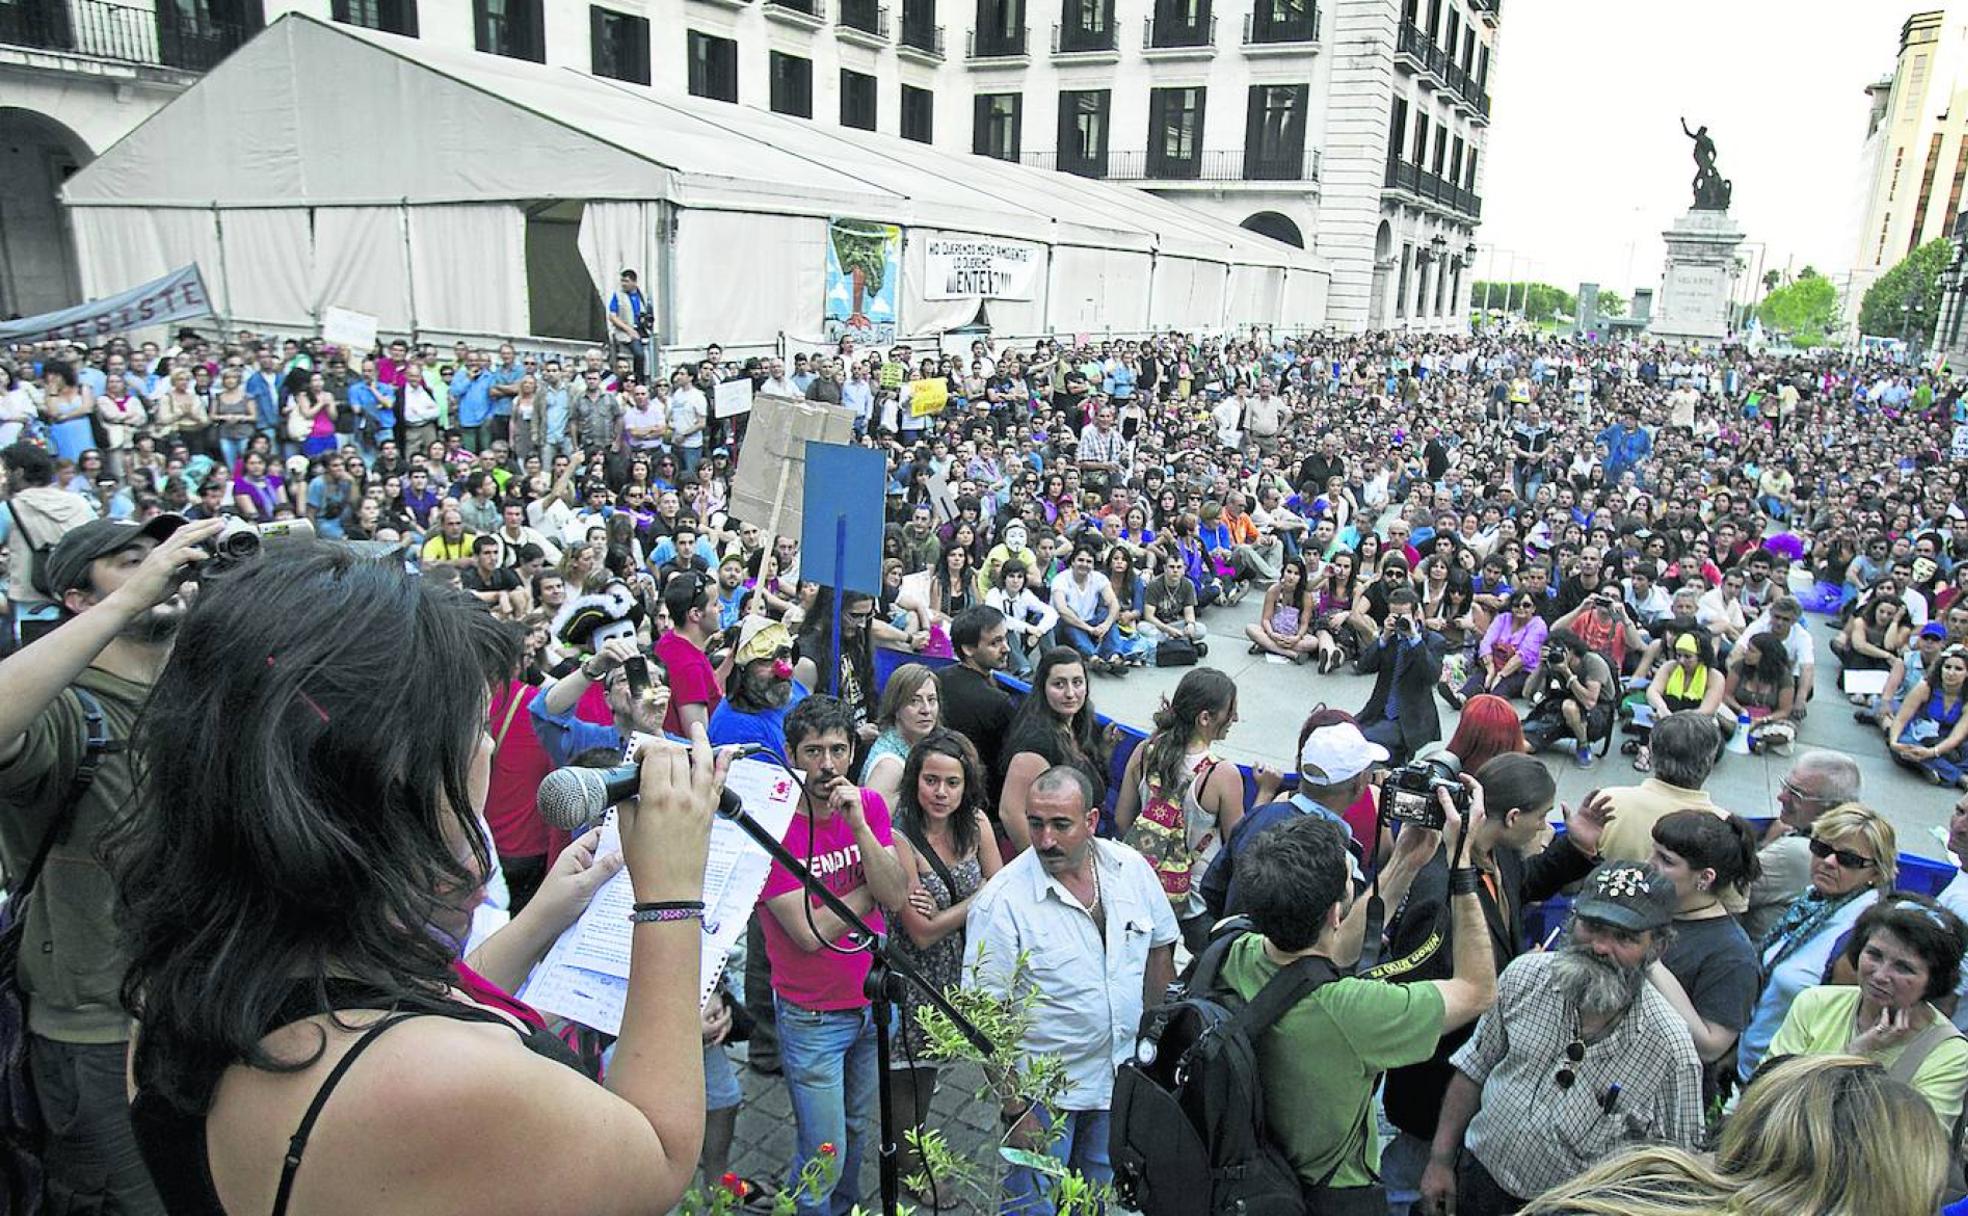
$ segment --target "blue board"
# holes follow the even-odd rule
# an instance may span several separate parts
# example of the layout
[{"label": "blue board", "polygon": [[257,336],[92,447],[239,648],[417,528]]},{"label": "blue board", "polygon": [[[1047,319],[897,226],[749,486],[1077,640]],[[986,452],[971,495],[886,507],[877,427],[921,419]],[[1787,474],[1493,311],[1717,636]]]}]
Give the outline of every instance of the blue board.
[{"label": "blue board", "polygon": [[[883,454],[871,448],[811,442],[806,445],[800,564],[801,576],[824,585],[834,585],[838,550],[841,589],[880,594],[887,465]],[[837,545],[839,519],[846,517],[845,547]]]}]

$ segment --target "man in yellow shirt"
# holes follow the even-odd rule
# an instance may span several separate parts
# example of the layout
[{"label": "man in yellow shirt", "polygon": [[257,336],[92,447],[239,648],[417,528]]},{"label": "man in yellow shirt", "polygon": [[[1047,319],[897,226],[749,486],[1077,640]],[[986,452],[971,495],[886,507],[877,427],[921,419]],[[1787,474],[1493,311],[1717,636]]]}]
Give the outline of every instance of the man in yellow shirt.
[{"label": "man in yellow shirt", "polygon": [[456,506],[442,508],[439,514],[439,530],[426,540],[421,551],[423,566],[448,565],[462,569],[472,563],[473,546],[476,536],[465,530],[462,513]]}]

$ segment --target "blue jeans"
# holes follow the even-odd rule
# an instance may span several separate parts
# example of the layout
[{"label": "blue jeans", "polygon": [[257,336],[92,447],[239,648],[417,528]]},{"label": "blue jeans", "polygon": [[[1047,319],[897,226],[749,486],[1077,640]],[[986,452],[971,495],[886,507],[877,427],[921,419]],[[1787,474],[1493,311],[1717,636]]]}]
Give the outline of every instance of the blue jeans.
[{"label": "blue jeans", "polygon": [[218,440],[224,462],[229,473],[238,471],[240,459],[247,445],[247,439],[229,439],[221,435]]},{"label": "blue jeans", "polygon": [[1380,1167],[1381,1182],[1389,1203],[1390,1216],[1406,1216],[1420,1200],[1419,1184],[1433,1145],[1404,1131],[1399,1131],[1382,1149]]},{"label": "blue jeans", "polygon": [[[1117,629],[1109,629],[1097,644],[1090,632],[1069,624],[1062,618],[1056,626],[1056,635],[1060,644],[1072,647],[1083,655],[1091,657],[1097,655],[1105,656],[1114,653],[1120,640]],[[1103,604],[1100,613],[1087,621],[1089,626],[1098,626],[1108,618]]]},{"label": "blue jeans", "polygon": [[702,446],[676,445],[676,452],[681,471],[688,473],[695,473],[702,460],[703,450]]},{"label": "blue jeans", "polygon": [[[1112,1183],[1113,1174],[1109,1157],[1110,1112],[1106,1110],[1051,1112],[1042,1107],[1036,1109],[1044,1126],[1058,1129],[1057,1137],[1045,1153],[1092,1183]],[[1006,1171],[1000,1216],[1052,1216],[1056,1209],[1051,1197],[1055,1186],[1037,1171],[1015,1165]]]},{"label": "blue jeans", "polygon": [[860,1168],[865,1152],[878,1141],[878,1076],[875,1026],[870,1008],[833,1011],[807,1010],[774,996],[781,1057],[796,1124],[796,1152],[790,1174],[792,1186],[823,1143],[833,1143],[838,1170],[809,1197],[802,1196],[796,1209],[798,1216],[846,1216],[858,1198]]}]

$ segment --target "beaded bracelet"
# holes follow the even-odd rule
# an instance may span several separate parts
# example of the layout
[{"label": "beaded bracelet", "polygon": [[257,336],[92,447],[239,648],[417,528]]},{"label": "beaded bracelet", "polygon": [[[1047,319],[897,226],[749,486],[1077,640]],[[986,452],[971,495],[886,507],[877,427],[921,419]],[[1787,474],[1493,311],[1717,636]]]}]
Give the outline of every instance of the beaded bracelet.
[{"label": "beaded bracelet", "polygon": [[705,914],[705,905],[701,900],[691,901],[636,902],[629,918],[632,923],[664,923],[694,919],[702,920]]}]

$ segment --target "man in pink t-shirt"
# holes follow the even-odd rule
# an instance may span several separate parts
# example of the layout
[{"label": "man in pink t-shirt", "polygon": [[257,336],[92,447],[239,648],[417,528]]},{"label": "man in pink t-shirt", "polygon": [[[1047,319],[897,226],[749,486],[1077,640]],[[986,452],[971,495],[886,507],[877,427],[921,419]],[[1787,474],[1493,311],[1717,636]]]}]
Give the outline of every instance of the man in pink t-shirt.
[{"label": "man in pink t-shirt", "polygon": [[663,667],[670,693],[663,729],[673,736],[688,738],[692,725],[706,725],[722,699],[721,680],[706,655],[707,644],[717,631],[718,611],[718,585],[715,578],[691,570],[673,574],[661,593],[672,627],[656,641],[652,652]]},{"label": "man in pink t-shirt", "polygon": [[[812,901],[792,872],[775,862],[761,894],[763,935],[771,967],[781,1055],[796,1122],[796,1154],[790,1170],[794,1180],[825,1142],[845,1146],[836,1156],[840,1171],[813,1195],[800,1198],[798,1216],[841,1216],[860,1194],[859,1165],[877,1139],[878,1089],[875,1026],[863,985],[871,962],[866,952],[836,953],[856,944],[840,918]],[[888,808],[878,794],[857,788],[847,778],[854,754],[854,717],[838,698],[815,695],[802,700],[786,717],[785,732],[790,764],[803,775],[804,796],[782,841],[834,894],[878,932],[886,932],[881,908],[900,910],[907,898],[908,878],[893,852]]]}]

